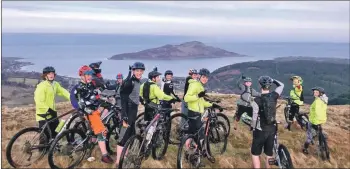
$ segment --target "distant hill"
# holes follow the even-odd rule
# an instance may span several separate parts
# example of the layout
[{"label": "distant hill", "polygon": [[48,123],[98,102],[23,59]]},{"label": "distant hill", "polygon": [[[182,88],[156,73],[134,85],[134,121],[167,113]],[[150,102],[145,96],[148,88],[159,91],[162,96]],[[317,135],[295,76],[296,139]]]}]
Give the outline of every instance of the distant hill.
[{"label": "distant hill", "polygon": [[237,86],[236,88],[237,81],[241,76],[243,74],[252,78],[253,80],[253,88],[258,89],[257,79],[262,75],[268,75],[283,82],[285,84],[284,95],[289,95],[289,92],[292,88],[292,82],[288,79],[293,75],[300,75],[304,80],[304,94],[307,103],[310,103],[313,99],[311,88],[315,86],[320,86],[325,88],[326,92],[330,99],[330,104],[350,104],[349,94],[343,94],[349,92],[350,81],[349,76],[350,68],[348,62],[336,63],[340,60],[333,58],[332,62],[324,61],[304,60],[288,58],[290,59],[280,59],[241,63],[225,66],[213,71],[212,76],[208,83],[208,89],[214,91],[221,93],[237,93]]},{"label": "distant hill", "polygon": [[135,59],[156,60],[160,60],[169,59],[173,60],[178,59],[185,59],[206,58],[229,57],[241,57],[245,55],[243,55],[218,48],[206,45],[201,42],[196,41],[192,41],[176,45],[170,45],[170,44],[156,48],[149,49],[133,53],[129,53],[117,54],[108,59],[115,60],[122,60]]}]

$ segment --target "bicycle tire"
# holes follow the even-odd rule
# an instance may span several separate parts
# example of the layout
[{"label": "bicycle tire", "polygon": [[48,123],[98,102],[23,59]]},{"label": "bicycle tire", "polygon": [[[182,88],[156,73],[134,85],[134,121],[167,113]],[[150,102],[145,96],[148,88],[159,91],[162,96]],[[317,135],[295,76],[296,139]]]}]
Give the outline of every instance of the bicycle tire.
[{"label": "bicycle tire", "polygon": [[[196,140],[195,136],[193,135],[188,135],[182,138],[179,146],[178,147],[177,161],[176,165],[177,163],[177,169],[181,169],[183,168],[182,165],[182,155],[183,147],[184,147],[187,140],[189,139]],[[187,168],[189,167],[184,167]]]},{"label": "bicycle tire", "polygon": [[328,148],[327,139],[326,141],[325,137],[323,133],[319,135],[320,139],[319,137],[320,140],[319,140],[321,157],[323,161],[326,160],[328,160],[329,162],[330,158],[329,147]]},{"label": "bicycle tire", "polygon": [[[206,138],[207,142],[207,147],[208,153],[210,156],[217,155],[212,153],[214,152],[211,149],[211,148],[210,144],[218,141],[220,142],[222,138],[224,143],[222,148],[221,149],[219,154],[223,154],[226,150],[227,146],[228,136],[226,133],[227,133],[227,130],[224,123],[221,121],[217,121],[215,126],[214,127],[216,128],[211,128],[209,132],[208,138]],[[221,137],[217,127],[220,126],[221,126],[224,131],[225,134]],[[217,137],[214,136],[216,135]],[[216,140],[213,140],[214,139]]]},{"label": "bicycle tire", "polygon": [[[106,136],[106,148],[108,153],[112,154],[112,155],[116,153],[115,151],[112,151],[117,148],[115,147],[113,150],[112,146],[113,145],[117,145],[118,139],[118,132],[115,130],[118,130],[118,121],[116,116],[112,116],[109,120],[108,124],[106,124],[106,126],[108,130],[108,132]],[[113,144],[111,144],[112,141],[116,142]],[[112,120],[112,125],[111,123]]]},{"label": "bicycle tire", "polygon": [[[225,114],[221,113],[217,113],[217,116],[220,117],[224,118],[225,122],[223,121],[225,123],[227,132],[227,136],[231,135],[230,134],[230,130],[231,128],[229,119]],[[221,121],[223,120],[218,120]]]},{"label": "bicycle tire", "polygon": [[[13,147],[12,147],[16,140],[22,135],[28,132],[36,132],[40,134],[42,130],[41,128],[37,127],[30,127],[21,130],[12,137],[8,144],[6,148],[6,157],[8,162],[11,166],[15,168],[22,167],[26,167],[31,165],[36,161],[40,160],[46,153],[49,147],[49,145],[47,148],[43,149],[38,159],[27,165],[22,165],[15,163],[11,155],[12,154],[11,152]],[[44,134],[46,139],[45,140],[45,144],[48,144],[49,142],[49,138],[44,131],[43,134]]]},{"label": "bicycle tire", "polygon": [[280,166],[281,168],[286,169],[292,169],[294,168],[290,154],[287,148],[287,147],[282,144],[279,144],[278,149],[278,155],[280,159],[282,165],[282,161],[285,161],[286,163],[284,167],[284,165]]},{"label": "bicycle tire", "polygon": [[[118,169],[122,169],[123,167],[124,159],[125,154],[126,156],[127,149],[131,143],[132,144],[133,144],[135,139],[137,139],[141,145],[142,143],[142,137],[138,135],[134,135],[130,137],[125,144],[121,154],[120,157],[118,168]],[[140,166],[138,167],[127,167],[130,168],[139,168],[141,167],[141,163],[140,161]],[[136,162],[138,161],[132,160],[130,160]],[[139,147],[137,148],[141,149],[141,147]],[[135,147],[134,145],[131,147]],[[139,160],[141,160],[140,158]]]},{"label": "bicycle tire", "polygon": [[135,130],[136,134],[141,135],[140,130],[141,129],[137,126],[138,122],[144,120],[144,113],[146,112],[141,112],[143,113],[138,114],[136,118],[135,122],[134,126],[135,124]]},{"label": "bicycle tire", "polygon": [[[153,139],[152,137],[153,142],[152,149],[152,155],[153,159],[158,160],[162,160],[164,157],[167,151],[169,142],[169,138],[166,129],[163,133],[159,133],[161,132],[157,130],[154,134]],[[163,138],[164,142],[164,146],[163,149],[159,155],[158,156],[156,152],[157,150],[157,141],[159,138]]]},{"label": "bicycle tire", "polygon": [[183,119],[184,121],[188,121],[188,117],[185,114],[181,113],[176,113],[178,114],[173,114],[170,118],[170,125],[168,125],[169,139],[169,143],[172,144],[179,145],[181,141],[181,139],[184,133],[185,132],[181,131],[181,127],[177,129],[174,130],[178,132],[176,132],[174,133],[178,135],[179,140],[173,139],[172,136],[173,135],[175,134],[172,134],[172,129],[173,119],[177,118],[178,117],[184,118]]},{"label": "bicycle tire", "polygon": [[[80,135],[83,138],[81,139],[85,139],[86,137],[85,133],[83,131],[76,128],[72,128],[64,131],[56,137],[52,144],[51,145],[48,155],[48,161],[50,168],[55,169],[59,169],[54,162],[53,158],[53,154],[55,150],[56,146],[56,144],[61,140],[59,139],[65,138],[69,138],[69,135],[76,133]],[[87,152],[88,147],[87,144],[89,142],[85,141],[83,147],[82,151],[83,151],[82,155],[81,156],[75,163],[68,167],[66,168],[73,168],[80,164]]]},{"label": "bicycle tire", "polygon": [[87,127],[86,127],[84,122],[84,125],[84,126],[80,126],[76,124],[83,124],[83,122],[80,120],[76,121],[79,123],[76,123],[72,126],[71,126],[76,119],[79,118],[80,118],[81,115],[77,113],[75,114],[74,114],[70,121],[67,123],[66,130],[73,128],[83,127],[84,128],[80,128],[84,130],[85,133],[87,131]]},{"label": "bicycle tire", "polygon": [[309,120],[309,118],[307,114],[301,114],[297,117],[297,121],[300,127],[305,131],[307,130],[307,124]]},{"label": "bicycle tire", "polygon": [[291,122],[289,119],[289,114],[290,108],[286,107],[289,105],[286,105],[284,109],[284,114],[285,120],[287,123]]}]

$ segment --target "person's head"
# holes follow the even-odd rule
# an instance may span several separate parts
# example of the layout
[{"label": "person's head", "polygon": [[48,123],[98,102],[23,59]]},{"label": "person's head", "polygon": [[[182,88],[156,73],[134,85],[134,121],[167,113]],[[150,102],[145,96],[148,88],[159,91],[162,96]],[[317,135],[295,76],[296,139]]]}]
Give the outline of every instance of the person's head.
[{"label": "person's head", "polygon": [[301,77],[299,76],[292,76],[290,79],[293,83],[294,86],[297,86],[302,85],[303,81]]},{"label": "person's head", "polygon": [[312,89],[314,97],[318,97],[322,96],[325,92],[325,90],[321,87],[316,87],[312,88]]},{"label": "person's head", "polygon": [[148,78],[154,82],[159,82],[160,81],[160,77],[161,73],[157,72],[159,71],[154,70],[150,72],[149,71]]},{"label": "person's head", "polygon": [[97,74],[101,73],[101,71],[100,66],[102,62],[100,61],[99,62],[93,63],[92,63],[88,66],[92,69],[95,74]]},{"label": "person's head", "polygon": [[210,76],[210,71],[208,69],[204,68],[202,68],[201,70],[200,68],[199,75],[199,80],[202,84],[206,84],[208,82],[209,74]]},{"label": "person's head", "polygon": [[131,70],[132,68],[132,72],[135,78],[136,77],[137,79],[141,79],[142,77],[143,72],[144,74],[145,69],[145,65],[141,62],[136,62],[132,65]]},{"label": "person's head", "polygon": [[116,77],[117,81],[117,83],[122,83],[123,79],[123,75],[120,73],[118,73]]},{"label": "person's head", "polygon": [[195,69],[190,69],[189,71],[189,75],[193,78],[191,79],[196,79],[194,80],[198,79],[198,71]]},{"label": "person's head", "polygon": [[93,71],[89,66],[85,65],[81,67],[80,68],[78,74],[80,77],[82,82],[84,83],[88,83],[92,82],[92,77]]},{"label": "person's head", "polygon": [[273,79],[271,77],[267,76],[263,76],[259,77],[258,81],[260,85],[262,92],[263,93],[269,92],[271,87],[273,83]]},{"label": "person's head", "polygon": [[53,81],[55,77],[56,73],[55,75],[55,69],[51,66],[47,66],[49,67],[45,67],[43,70],[42,75],[42,79],[44,80]]},{"label": "person's head", "polygon": [[252,84],[252,79],[250,77],[246,77],[244,80],[244,85],[250,87]]},{"label": "person's head", "polygon": [[168,71],[165,71],[164,75],[166,80],[168,81],[172,80],[173,76],[173,72],[170,70],[166,70]]}]

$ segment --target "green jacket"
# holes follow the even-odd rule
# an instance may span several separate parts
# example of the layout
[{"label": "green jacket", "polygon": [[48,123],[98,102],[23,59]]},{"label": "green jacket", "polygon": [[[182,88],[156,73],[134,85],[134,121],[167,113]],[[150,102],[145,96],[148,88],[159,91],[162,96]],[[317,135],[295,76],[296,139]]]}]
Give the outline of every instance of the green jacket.
[{"label": "green jacket", "polygon": [[204,109],[212,106],[212,104],[204,100],[204,98],[199,98],[198,95],[200,92],[204,91],[204,87],[203,86],[200,82],[196,80],[190,79],[189,81],[189,85],[188,90],[184,98],[184,101],[187,102],[189,110],[200,113],[204,113]]},{"label": "green jacket", "polygon": [[299,105],[303,105],[303,101],[301,101],[301,96],[303,89],[302,85],[300,89],[299,89],[296,87],[293,88],[290,92],[290,97],[293,101],[295,103]]},{"label": "green jacket", "polygon": [[[45,114],[48,110],[50,108],[55,111],[56,111],[55,100],[55,96],[58,95],[63,97],[68,100],[70,100],[70,93],[65,89],[57,82],[53,80],[52,85],[49,81],[45,80],[38,84],[34,93],[34,99],[36,107],[36,121],[46,120],[45,119],[37,115],[40,114]],[[51,116],[47,116],[47,118],[51,118]]]},{"label": "green jacket", "polygon": [[[156,83],[150,85],[149,96],[149,100],[154,103],[157,104],[161,103],[160,102],[159,100],[162,100],[169,101],[173,99],[173,97],[165,94]],[[145,83],[143,83],[140,87],[140,96],[145,100],[143,97],[143,87]],[[152,82],[150,79],[149,82]]]},{"label": "green jacket", "polygon": [[310,109],[309,120],[311,123],[312,124],[316,125],[325,123],[327,119],[327,106],[328,100],[327,95],[326,97],[324,93],[324,95],[320,97],[316,97],[313,103],[311,104]]}]

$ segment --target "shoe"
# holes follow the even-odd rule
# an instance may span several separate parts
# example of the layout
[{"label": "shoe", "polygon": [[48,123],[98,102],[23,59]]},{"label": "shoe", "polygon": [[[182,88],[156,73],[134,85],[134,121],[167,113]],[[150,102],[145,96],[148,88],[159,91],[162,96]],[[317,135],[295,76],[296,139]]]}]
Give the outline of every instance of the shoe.
[{"label": "shoe", "polygon": [[310,154],[309,153],[307,149],[303,148],[302,152],[306,155]]},{"label": "shoe", "polygon": [[109,155],[104,155],[106,156],[102,156],[101,161],[105,163],[111,164],[115,162],[114,161]]}]

